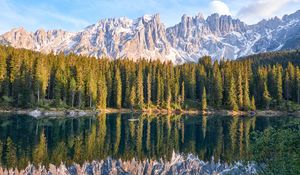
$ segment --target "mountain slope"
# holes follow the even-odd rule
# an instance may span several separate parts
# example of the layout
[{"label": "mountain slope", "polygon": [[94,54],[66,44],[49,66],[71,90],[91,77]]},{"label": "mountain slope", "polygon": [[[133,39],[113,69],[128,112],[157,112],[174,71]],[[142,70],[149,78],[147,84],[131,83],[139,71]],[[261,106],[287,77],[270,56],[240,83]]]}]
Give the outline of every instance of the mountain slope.
[{"label": "mountain slope", "polygon": [[174,26],[167,28],[162,23],[158,14],[152,16],[146,15],[134,20],[129,19],[125,17],[108,19],[101,20],[95,24],[87,27],[79,32],[69,32],[61,30],[55,30],[45,31],[41,29],[34,32],[28,32],[22,28],[14,29],[0,36],[0,44],[9,45],[18,48],[24,48],[47,53],[52,52],[56,53],[63,52],[67,54],[72,53],[98,57],[106,56],[114,59],[118,58],[127,57],[137,59],[142,58],[153,59],[170,60],[176,63],[181,63],[187,61],[197,61],[199,57],[206,55],[210,55],[215,59],[219,59],[223,57],[232,59],[257,53],[261,53],[270,51],[289,50],[300,48],[300,10],[293,14],[285,16],[281,19],[277,17],[267,20],[263,20],[254,25],[248,25],[238,19],[234,19],[230,16],[214,14],[210,15],[205,19],[201,14],[191,17],[183,15],[180,23]]}]

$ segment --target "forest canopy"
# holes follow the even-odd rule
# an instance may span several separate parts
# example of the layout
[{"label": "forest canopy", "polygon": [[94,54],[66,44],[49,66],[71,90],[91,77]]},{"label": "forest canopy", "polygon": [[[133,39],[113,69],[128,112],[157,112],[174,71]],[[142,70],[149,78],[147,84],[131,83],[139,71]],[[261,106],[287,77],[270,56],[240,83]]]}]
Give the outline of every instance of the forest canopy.
[{"label": "forest canopy", "polygon": [[246,110],[265,109],[283,109],[294,110],[298,109],[300,101],[300,86],[299,51],[278,53],[270,53],[263,55],[257,55],[232,61],[226,60],[214,61],[208,56],[201,57],[198,63],[187,63],[180,65],[174,65],[170,62],[164,62],[142,59],[136,62],[129,59],[110,60],[106,58],[97,59],[93,57],[80,56],[73,54],[66,55],[62,54],[44,54],[23,49],[17,49],[0,45],[0,99],[2,107],[30,108],[35,107],[94,108],[103,109],[108,107],[113,108],[135,108],[139,109],[150,108],[181,109],[189,108],[192,103],[199,104],[199,110],[214,109]]}]

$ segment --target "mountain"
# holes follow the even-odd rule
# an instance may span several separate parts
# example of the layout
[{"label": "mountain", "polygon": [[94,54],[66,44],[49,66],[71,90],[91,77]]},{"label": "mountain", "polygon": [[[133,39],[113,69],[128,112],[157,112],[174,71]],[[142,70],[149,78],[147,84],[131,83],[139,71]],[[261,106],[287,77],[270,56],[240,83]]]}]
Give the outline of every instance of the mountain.
[{"label": "mountain", "polygon": [[0,44],[12,46],[18,48],[24,48],[47,53],[52,52],[56,53],[63,52],[67,54],[72,53],[98,57],[106,56],[114,59],[118,58],[127,57],[137,59],[142,58],[153,59],[170,60],[176,63],[180,63],[188,61],[197,61],[200,56],[207,55],[211,55],[214,59],[227,58],[233,59],[247,55],[272,51],[300,49],[300,10],[290,15],[286,15],[282,18],[275,17],[267,20],[263,20],[253,25],[248,25],[238,19],[234,19],[230,16],[225,15],[213,14],[209,16],[205,19],[202,14],[191,17],[183,15],[179,24],[168,28],[161,22],[158,14],[152,15],[146,15],[134,20],[129,19],[125,17],[100,20],[97,23],[87,27],[79,32],[71,32],[60,30],[53,30],[47,31],[40,29],[35,32],[29,32],[22,28],[16,28],[0,36]]}]

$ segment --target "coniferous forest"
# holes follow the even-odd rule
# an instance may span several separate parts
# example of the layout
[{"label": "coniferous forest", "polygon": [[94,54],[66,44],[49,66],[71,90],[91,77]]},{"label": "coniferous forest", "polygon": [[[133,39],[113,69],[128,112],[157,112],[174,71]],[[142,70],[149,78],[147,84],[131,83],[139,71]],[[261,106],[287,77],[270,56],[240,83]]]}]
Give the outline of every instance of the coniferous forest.
[{"label": "coniferous forest", "polygon": [[279,53],[269,53],[265,55],[257,55],[233,61],[222,60],[214,61],[208,56],[200,58],[198,63],[187,63],[180,65],[175,65],[170,62],[150,61],[143,59],[136,62],[129,59],[110,60],[105,58],[99,59],[71,54],[67,55],[61,54],[44,54],[23,49],[15,49],[11,47],[0,46],[0,91],[1,107],[31,108],[36,107],[82,108],[96,108],[100,109],[111,108],[122,108],[141,109],[152,108],[175,109],[187,109],[194,105],[199,106],[199,110],[214,109],[245,110],[266,109],[289,110],[298,110],[300,101],[300,86],[299,51]]}]

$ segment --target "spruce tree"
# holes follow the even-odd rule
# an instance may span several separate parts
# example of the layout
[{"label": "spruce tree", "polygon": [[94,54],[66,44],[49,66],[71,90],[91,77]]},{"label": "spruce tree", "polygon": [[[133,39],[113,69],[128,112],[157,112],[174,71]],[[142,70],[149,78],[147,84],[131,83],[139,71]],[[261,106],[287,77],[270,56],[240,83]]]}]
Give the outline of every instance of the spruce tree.
[{"label": "spruce tree", "polygon": [[265,81],[264,85],[263,100],[264,104],[266,109],[268,110],[270,105],[271,99],[271,97],[268,90],[267,84]]},{"label": "spruce tree", "polygon": [[136,87],[137,86],[133,85],[130,92],[130,106],[132,110],[135,106],[136,104]]},{"label": "spruce tree", "polygon": [[201,100],[201,110],[203,111],[207,110],[207,100],[206,93],[206,89],[204,86],[203,88]]},{"label": "spruce tree", "polygon": [[40,135],[39,143],[36,147],[34,151],[34,153],[33,160],[36,165],[41,164],[39,163],[46,164],[48,157],[47,145],[47,141],[43,130],[42,133]]},{"label": "spruce tree", "polygon": [[6,143],[6,164],[10,166],[8,167],[16,167],[18,161],[17,160],[16,146],[15,145],[10,137],[8,137]]},{"label": "spruce tree", "polygon": [[70,86],[71,100],[71,107],[75,106],[74,105],[75,96],[76,86],[76,81],[73,76],[70,81]]},{"label": "spruce tree", "polygon": [[214,107],[219,108],[221,107],[222,103],[223,95],[222,80],[221,73],[219,69],[219,66],[217,61],[215,61],[213,67],[213,84],[212,89],[213,87],[212,94]]},{"label": "spruce tree", "polygon": [[147,80],[147,104],[149,108],[151,105],[151,93],[152,95],[151,89],[152,85],[151,87],[151,77],[150,73],[148,73]]},{"label": "spruce tree", "polygon": [[253,95],[251,99],[251,104],[250,108],[253,112],[254,111],[256,110],[255,99]]},{"label": "spruce tree", "polygon": [[115,70],[114,84],[114,106],[119,109],[123,106],[121,106],[122,104],[122,85],[120,71],[118,67],[116,67]]},{"label": "spruce tree", "polygon": [[278,102],[279,105],[282,100],[282,92],[283,94],[282,85],[282,67],[278,65],[276,79],[277,80],[276,83],[276,90],[277,88],[276,98]]},{"label": "spruce tree", "polygon": [[185,87],[184,80],[181,85],[181,89],[180,102],[181,107],[184,103],[185,99]]},{"label": "spruce tree", "polygon": [[142,109],[144,104],[144,96],[143,89],[144,91],[143,82],[143,77],[142,66],[143,65],[139,64],[137,77],[137,103],[138,107]]},{"label": "spruce tree", "polygon": [[238,91],[238,97],[237,99],[239,108],[242,109],[243,107],[243,99],[244,101],[243,95],[243,91],[242,76],[241,71],[239,71],[238,74],[238,83],[237,81],[238,85],[237,89]]},{"label": "spruce tree", "polygon": [[101,73],[99,77],[98,84],[98,108],[101,109],[106,109],[107,103],[107,87],[105,78],[102,73]]},{"label": "spruce tree", "polygon": [[249,109],[251,105],[250,106],[250,101],[249,86],[249,82],[247,73],[246,73],[244,81],[243,96],[244,100],[243,98],[243,104],[244,110],[248,110]]},{"label": "spruce tree", "polygon": [[230,109],[236,111],[238,110],[238,106],[236,96],[235,82],[233,77],[231,77],[229,83],[229,89],[228,100],[227,104],[228,104]]},{"label": "spruce tree", "polygon": [[290,96],[290,78],[288,70],[286,69],[284,81],[285,93],[284,93],[286,101],[287,100],[289,100]]}]

